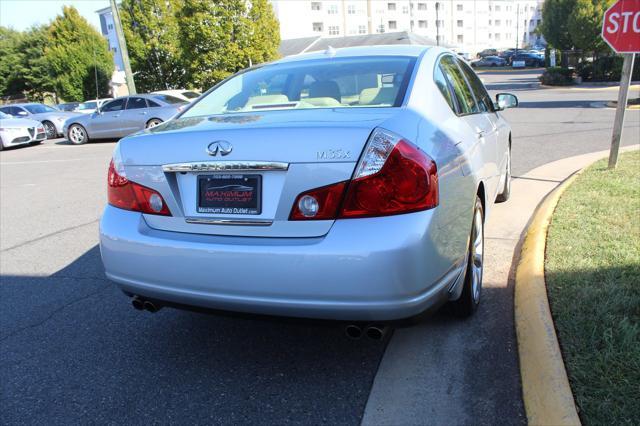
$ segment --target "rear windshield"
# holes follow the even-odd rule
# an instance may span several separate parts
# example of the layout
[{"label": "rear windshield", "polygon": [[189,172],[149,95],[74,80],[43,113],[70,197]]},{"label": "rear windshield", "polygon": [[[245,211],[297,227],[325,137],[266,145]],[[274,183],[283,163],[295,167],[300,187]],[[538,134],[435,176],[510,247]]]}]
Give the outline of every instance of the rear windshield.
[{"label": "rear windshield", "polygon": [[200,94],[192,91],[184,91],[186,92],[182,92],[182,95],[190,99],[194,99],[200,96]]},{"label": "rear windshield", "polygon": [[160,94],[156,94],[152,96],[152,97],[168,104],[181,104],[185,103],[185,101],[176,97],[170,95]]},{"label": "rear windshield", "polygon": [[265,110],[366,107],[398,107],[402,102],[416,58],[407,57],[379,57],[333,58],[268,65],[241,73],[224,82],[213,91],[205,95],[191,108],[185,112],[182,117],[235,113]]}]

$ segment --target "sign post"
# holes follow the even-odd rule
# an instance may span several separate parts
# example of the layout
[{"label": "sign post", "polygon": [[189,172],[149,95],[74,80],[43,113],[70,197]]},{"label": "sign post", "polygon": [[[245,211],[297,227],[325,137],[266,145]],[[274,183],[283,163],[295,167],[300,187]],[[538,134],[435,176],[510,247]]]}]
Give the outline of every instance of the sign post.
[{"label": "sign post", "polygon": [[616,167],[620,142],[622,136],[626,106],[628,98],[628,93],[633,71],[634,55],[640,51],[640,0],[618,0],[605,12],[602,30],[602,37],[615,52],[624,54],[624,59],[619,91],[608,165],[610,170]]}]

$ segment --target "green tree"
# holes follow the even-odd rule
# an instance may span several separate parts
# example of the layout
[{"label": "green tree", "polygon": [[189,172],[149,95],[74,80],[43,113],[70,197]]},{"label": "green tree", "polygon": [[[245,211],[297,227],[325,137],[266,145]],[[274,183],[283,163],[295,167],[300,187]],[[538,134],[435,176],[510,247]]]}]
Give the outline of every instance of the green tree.
[{"label": "green tree", "polygon": [[18,71],[23,60],[23,56],[19,49],[20,43],[23,37],[22,33],[6,27],[0,27],[0,58],[3,58],[0,61],[0,95],[5,96],[17,94],[24,90],[24,79]]},{"label": "green tree", "polygon": [[575,0],[575,4],[567,22],[567,27],[569,31],[573,45],[585,53],[590,52],[605,52],[609,50],[608,46],[601,37],[601,31],[605,10],[616,0]]},{"label": "green tree", "polygon": [[178,14],[180,26],[180,40],[188,78],[198,88],[208,88],[226,77],[250,65],[276,58],[279,41],[279,29],[270,4],[265,0],[256,0],[249,4],[244,0],[185,0]]},{"label": "green tree", "polygon": [[[57,94],[67,101],[80,101],[93,98],[97,96],[102,97],[108,94],[108,83],[114,67],[112,55],[108,48],[107,42],[78,12],[74,7],[64,6],[62,15],[57,16],[47,29],[47,43],[44,50],[44,58],[48,66],[54,88]],[[96,77],[98,82],[96,89]]]},{"label": "green tree", "polygon": [[573,46],[573,42],[568,24],[569,19],[572,13],[577,0],[546,0],[543,5],[541,31],[546,41],[554,47],[563,50],[570,50]]},{"label": "green tree", "polygon": [[132,68],[135,73],[136,86],[141,92],[186,87],[186,78],[179,41],[179,25],[176,17],[180,4],[175,0],[123,0],[120,6],[120,14]]},{"label": "green tree", "polygon": [[23,90],[26,91],[30,98],[39,101],[43,101],[47,93],[55,92],[52,70],[45,56],[45,52],[48,42],[48,27],[43,25],[41,26],[34,26],[25,33],[19,46],[20,51],[22,55],[22,61],[19,66],[17,72],[23,76],[24,82]]}]

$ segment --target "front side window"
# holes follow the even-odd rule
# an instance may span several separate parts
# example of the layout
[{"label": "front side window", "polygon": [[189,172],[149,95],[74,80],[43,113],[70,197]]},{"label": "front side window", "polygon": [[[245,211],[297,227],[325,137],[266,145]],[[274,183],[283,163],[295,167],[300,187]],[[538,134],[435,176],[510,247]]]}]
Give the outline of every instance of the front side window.
[{"label": "front side window", "polygon": [[181,116],[187,117],[271,110],[329,108],[388,107],[398,107],[402,103],[416,58],[395,56],[391,57],[379,57],[338,58],[302,61],[267,65],[241,73],[227,80],[209,94],[205,95]]},{"label": "front side window", "polygon": [[35,104],[33,105],[25,105],[24,107],[29,113],[34,114],[53,112],[57,111],[53,108],[43,104]]},{"label": "front side window", "polygon": [[124,108],[125,100],[124,98],[120,99],[117,99],[113,101],[107,103],[103,106],[102,111],[105,112],[113,112],[122,110]]},{"label": "front side window", "polygon": [[444,56],[440,63],[443,71],[453,89],[459,108],[459,114],[470,114],[479,112],[472,92],[461,70],[456,63],[456,59],[451,56]]}]

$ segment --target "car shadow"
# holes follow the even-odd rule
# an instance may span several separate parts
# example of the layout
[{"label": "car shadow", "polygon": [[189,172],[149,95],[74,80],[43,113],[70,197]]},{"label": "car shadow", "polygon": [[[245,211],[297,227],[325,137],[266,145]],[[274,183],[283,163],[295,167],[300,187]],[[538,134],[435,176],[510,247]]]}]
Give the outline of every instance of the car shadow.
[{"label": "car shadow", "polygon": [[[116,143],[120,140],[118,139],[91,139],[88,143],[88,144],[105,143]],[[77,146],[66,139],[60,141],[54,142],[56,145],[71,146]]]}]

